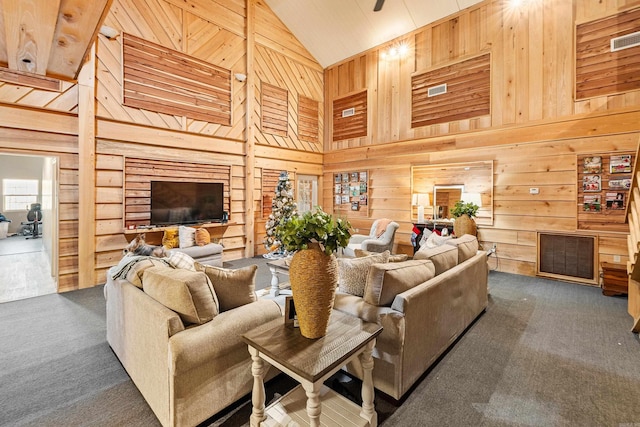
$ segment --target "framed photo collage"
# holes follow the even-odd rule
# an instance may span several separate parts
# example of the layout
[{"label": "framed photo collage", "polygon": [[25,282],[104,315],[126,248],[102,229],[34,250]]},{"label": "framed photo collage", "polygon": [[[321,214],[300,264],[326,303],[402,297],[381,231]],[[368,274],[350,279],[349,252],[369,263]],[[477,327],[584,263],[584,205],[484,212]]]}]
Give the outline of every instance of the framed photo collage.
[{"label": "framed photo collage", "polygon": [[351,171],[349,172],[334,173],[334,211],[360,216],[368,216],[368,196],[369,192],[368,179],[368,171]]}]

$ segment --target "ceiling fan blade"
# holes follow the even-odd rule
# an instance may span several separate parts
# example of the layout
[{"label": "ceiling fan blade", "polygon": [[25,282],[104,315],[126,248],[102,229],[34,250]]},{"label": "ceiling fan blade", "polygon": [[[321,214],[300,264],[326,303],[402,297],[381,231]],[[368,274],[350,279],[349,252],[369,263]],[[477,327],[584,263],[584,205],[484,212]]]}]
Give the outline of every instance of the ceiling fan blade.
[{"label": "ceiling fan blade", "polygon": [[374,8],[374,12],[380,11],[382,8],[385,0],[377,0]]}]

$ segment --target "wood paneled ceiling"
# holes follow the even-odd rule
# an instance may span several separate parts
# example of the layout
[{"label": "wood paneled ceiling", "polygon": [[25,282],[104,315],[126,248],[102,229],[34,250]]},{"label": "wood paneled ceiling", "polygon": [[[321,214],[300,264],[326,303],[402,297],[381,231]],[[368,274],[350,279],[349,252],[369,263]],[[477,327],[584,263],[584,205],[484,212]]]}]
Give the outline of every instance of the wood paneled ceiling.
[{"label": "wood paneled ceiling", "polygon": [[0,0],[0,66],[18,73],[26,73],[72,81],[76,79],[111,4],[112,0]]}]

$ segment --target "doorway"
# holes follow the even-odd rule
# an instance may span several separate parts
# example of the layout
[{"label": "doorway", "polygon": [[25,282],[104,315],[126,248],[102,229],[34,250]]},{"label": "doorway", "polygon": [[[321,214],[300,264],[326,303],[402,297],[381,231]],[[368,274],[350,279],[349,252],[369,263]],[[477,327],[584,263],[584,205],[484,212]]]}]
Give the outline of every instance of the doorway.
[{"label": "doorway", "polygon": [[0,153],[0,213],[4,219],[3,231],[0,235],[0,303],[22,299],[57,292],[58,248],[58,204],[57,199],[58,177],[58,159],[54,157],[26,155],[11,153]]},{"label": "doorway", "polygon": [[298,175],[296,180],[297,182],[297,189],[296,193],[297,197],[297,209],[299,214],[302,214],[313,209],[314,207],[318,205],[318,177],[310,175]]}]

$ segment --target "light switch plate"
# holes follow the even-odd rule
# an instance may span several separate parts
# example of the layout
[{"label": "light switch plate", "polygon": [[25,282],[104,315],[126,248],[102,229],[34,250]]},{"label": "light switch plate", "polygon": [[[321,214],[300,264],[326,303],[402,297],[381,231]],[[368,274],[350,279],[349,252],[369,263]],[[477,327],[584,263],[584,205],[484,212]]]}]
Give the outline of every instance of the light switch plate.
[{"label": "light switch plate", "polygon": [[530,194],[535,195],[539,194],[539,188],[530,188],[529,190]]}]

